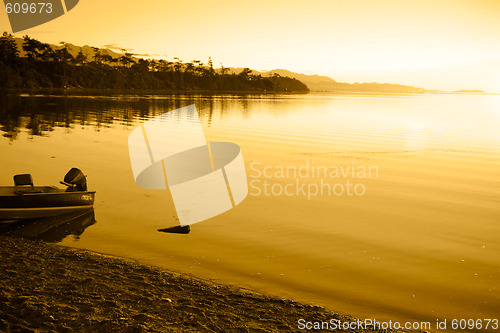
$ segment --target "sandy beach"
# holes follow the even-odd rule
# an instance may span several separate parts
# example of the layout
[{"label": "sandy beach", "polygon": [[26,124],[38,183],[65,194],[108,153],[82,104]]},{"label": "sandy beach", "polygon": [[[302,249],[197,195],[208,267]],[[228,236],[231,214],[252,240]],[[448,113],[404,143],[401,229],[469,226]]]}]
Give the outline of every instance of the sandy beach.
[{"label": "sandy beach", "polygon": [[311,321],[328,321],[335,318],[344,321],[352,321],[351,317],[331,312],[324,308],[266,296],[232,286],[226,286],[140,264],[132,261],[22,238],[0,235],[1,268],[0,273],[0,302],[2,306],[0,313],[0,332],[278,332],[298,331],[298,320],[302,318]]}]

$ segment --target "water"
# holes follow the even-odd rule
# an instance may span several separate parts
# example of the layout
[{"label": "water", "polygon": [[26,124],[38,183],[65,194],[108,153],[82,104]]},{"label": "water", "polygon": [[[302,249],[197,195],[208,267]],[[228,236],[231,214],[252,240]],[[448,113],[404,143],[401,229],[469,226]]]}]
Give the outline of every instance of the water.
[{"label": "water", "polygon": [[[39,185],[55,185],[72,166],[80,167],[88,176],[89,188],[96,191],[95,216],[97,222],[78,237],[67,237],[60,244],[136,259],[142,262],[279,296],[321,305],[357,316],[385,320],[426,320],[462,318],[497,318],[500,308],[500,133],[500,96],[476,95],[306,95],[222,95],[120,96],[4,95],[0,97],[1,151],[0,184],[11,184],[13,174],[30,172]],[[167,191],[141,189],[134,184],[128,154],[127,137],[132,130],[151,117],[191,103],[198,108],[207,141],[232,141],[241,147],[250,184],[248,197],[237,207],[219,216],[195,225],[188,236],[160,233],[156,230],[178,224],[170,195]]]}]

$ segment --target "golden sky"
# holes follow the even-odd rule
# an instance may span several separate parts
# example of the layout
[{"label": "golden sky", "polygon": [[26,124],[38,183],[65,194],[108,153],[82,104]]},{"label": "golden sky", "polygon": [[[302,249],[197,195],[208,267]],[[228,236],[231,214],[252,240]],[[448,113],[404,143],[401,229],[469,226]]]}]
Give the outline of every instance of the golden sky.
[{"label": "golden sky", "polygon": [[[46,42],[55,43],[66,41],[74,44],[95,46],[116,45],[138,54],[159,54],[171,59],[178,57],[185,61],[198,59],[206,62],[210,55],[217,66],[222,62],[226,67],[248,67],[259,70],[282,68],[304,73],[327,75],[338,81],[353,82],[386,82],[408,84],[431,89],[479,89],[500,93],[500,0],[328,0],[322,1],[306,0],[201,1],[155,0],[129,1],[105,0],[80,0],[79,4],[65,15],[43,25],[15,34],[20,37],[26,34]],[[5,11],[0,12],[0,30],[11,31]]]}]

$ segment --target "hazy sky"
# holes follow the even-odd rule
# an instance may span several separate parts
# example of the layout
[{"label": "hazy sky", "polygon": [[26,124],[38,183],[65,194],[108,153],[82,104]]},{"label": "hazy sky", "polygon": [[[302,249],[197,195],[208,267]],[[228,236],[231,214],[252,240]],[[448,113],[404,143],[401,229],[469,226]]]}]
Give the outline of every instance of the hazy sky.
[{"label": "hazy sky", "polygon": [[[227,67],[248,67],[260,70],[282,68],[304,73],[327,75],[339,81],[354,82],[387,82],[408,84],[431,89],[480,89],[500,93],[500,0],[344,0],[307,1],[297,0],[210,1],[144,0],[140,1],[94,0],[80,0],[79,4],[65,15],[43,25],[15,34],[20,37],[26,34],[46,42],[55,43],[66,41],[78,45],[90,45],[94,46],[117,45],[138,54],[161,54],[170,59],[178,57],[185,61],[199,59],[206,63],[209,55],[218,67],[221,62]],[[5,11],[0,12],[0,30],[11,31]]]}]

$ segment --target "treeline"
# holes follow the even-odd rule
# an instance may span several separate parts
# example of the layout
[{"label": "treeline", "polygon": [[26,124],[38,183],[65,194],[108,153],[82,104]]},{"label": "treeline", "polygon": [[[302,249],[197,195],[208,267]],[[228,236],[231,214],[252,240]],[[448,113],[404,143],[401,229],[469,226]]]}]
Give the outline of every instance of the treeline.
[{"label": "treeline", "polygon": [[276,74],[270,77],[264,77],[260,75],[254,75],[250,69],[246,68],[239,74],[228,73],[228,69],[222,67],[216,71],[210,58],[206,65],[200,61],[183,62],[176,57],[173,62],[164,60],[144,59],[135,59],[132,53],[126,52],[120,57],[113,57],[97,48],[93,48],[94,53],[90,58],[80,50],[78,54],[72,55],[67,44],[62,42],[60,48],[54,48],[50,45],[27,36],[23,36],[22,49],[25,55],[21,57],[16,42],[11,34],[4,32],[0,40],[0,88],[78,88],[101,89],[128,89],[182,91],[210,91],[229,92],[233,91],[278,92],[308,92],[307,86],[298,80]]}]

